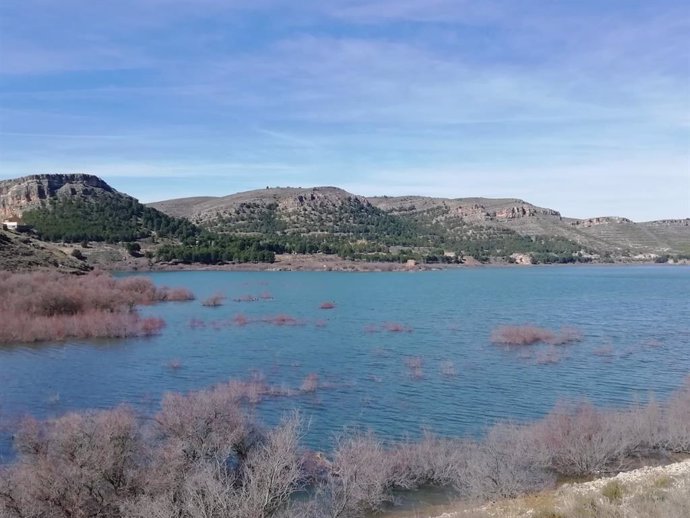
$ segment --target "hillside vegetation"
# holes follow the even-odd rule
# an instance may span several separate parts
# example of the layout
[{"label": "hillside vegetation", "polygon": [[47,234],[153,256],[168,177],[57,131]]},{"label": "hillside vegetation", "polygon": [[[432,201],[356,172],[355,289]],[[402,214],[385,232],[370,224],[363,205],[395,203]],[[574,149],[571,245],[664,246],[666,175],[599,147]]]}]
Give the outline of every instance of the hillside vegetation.
[{"label": "hillside vegetation", "polygon": [[482,262],[497,260],[508,262],[515,260],[514,254],[529,255],[528,261],[535,263],[605,261],[642,254],[663,256],[690,254],[690,228],[687,221],[671,221],[636,224],[624,218],[598,218],[583,220],[563,218],[557,211],[538,207],[517,199],[489,199],[483,198],[443,199],[414,196],[364,198],[334,187],[309,188],[268,188],[216,198],[208,197],[163,201],[151,205],[168,214],[188,218],[199,225],[219,233],[237,233],[262,237],[276,244],[276,250],[295,253],[338,253],[342,258],[381,261],[403,261],[411,259],[427,262],[462,262],[462,257],[472,257]]},{"label": "hillside vegetation", "polygon": [[[5,215],[21,217],[23,224],[30,226],[32,232],[22,239],[28,240],[32,236],[44,241],[72,244],[82,242],[85,249],[93,242],[122,243],[132,255],[138,255],[142,247],[137,241],[145,240],[151,260],[212,264],[227,262],[272,262],[275,254],[256,237],[218,235],[195,225],[185,218],[174,217],[142,204],[138,200],[117,191],[98,178],[88,175],[36,175],[28,177],[0,182],[0,208]],[[77,249],[74,256],[83,257],[86,250]]]},{"label": "hillside vegetation", "polygon": [[660,262],[690,258],[690,220],[635,223],[624,218],[595,218],[584,220],[564,218],[555,210],[537,207],[521,200],[475,198],[445,199],[414,196],[364,198],[335,187],[294,188],[268,188],[222,197],[199,197],[153,203],[147,206],[116,190],[94,175],[37,175],[0,182],[0,215],[19,218],[32,227],[32,235],[44,241],[63,243],[120,243],[133,257],[147,256],[149,263],[191,263],[214,264],[275,261],[277,254],[328,254],[348,260],[397,263],[416,262],[431,264],[468,262],[539,263],[606,262],[621,260],[656,260]]}]

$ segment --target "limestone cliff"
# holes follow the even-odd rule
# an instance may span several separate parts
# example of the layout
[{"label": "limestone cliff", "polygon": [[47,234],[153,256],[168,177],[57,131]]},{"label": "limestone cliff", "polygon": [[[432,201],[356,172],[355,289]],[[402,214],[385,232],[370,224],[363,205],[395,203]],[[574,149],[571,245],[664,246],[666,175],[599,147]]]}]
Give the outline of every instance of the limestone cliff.
[{"label": "limestone cliff", "polygon": [[8,180],[0,180],[0,218],[4,219],[21,216],[24,211],[42,206],[51,198],[71,197],[90,198],[107,193],[118,193],[98,176],[83,174],[39,174]]}]

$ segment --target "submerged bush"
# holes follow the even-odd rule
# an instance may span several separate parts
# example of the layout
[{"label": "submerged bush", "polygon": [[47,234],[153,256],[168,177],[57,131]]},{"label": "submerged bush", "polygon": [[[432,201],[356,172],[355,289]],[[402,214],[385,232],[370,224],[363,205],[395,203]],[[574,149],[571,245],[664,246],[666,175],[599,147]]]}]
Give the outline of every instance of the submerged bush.
[{"label": "submerged bush", "polygon": [[491,339],[492,343],[512,346],[525,345],[531,345],[541,343],[545,343],[553,345],[562,345],[582,340],[582,334],[578,329],[571,327],[563,327],[557,333],[548,329],[530,325],[517,326],[511,325],[501,326],[493,330],[491,334]]},{"label": "submerged bush", "polygon": [[0,328],[0,344],[81,338],[146,336],[157,333],[164,325],[163,320],[152,318],[141,318],[134,309],[136,305],[147,305],[162,301],[179,300],[188,300],[194,296],[186,290],[159,289],[148,279],[141,277],[132,277],[117,279],[102,273],[93,273],[82,276],[44,272],[28,273],[0,273],[0,320],[3,324]]}]

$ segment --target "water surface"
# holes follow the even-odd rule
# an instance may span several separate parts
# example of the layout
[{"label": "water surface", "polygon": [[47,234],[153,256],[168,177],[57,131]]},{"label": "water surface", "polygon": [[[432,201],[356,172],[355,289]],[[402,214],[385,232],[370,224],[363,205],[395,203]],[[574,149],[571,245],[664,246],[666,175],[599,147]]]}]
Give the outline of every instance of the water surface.
[{"label": "water surface", "polygon": [[[599,404],[617,406],[654,396],[662,400],[690,371],[690,268],[657,266],[636,267],[580,267],[488,268],[406,273],[267,272],[176,272],[147,274],[156,284],[189,287],[200,300],[187,303],[171,303],[142,308],[142,314],[162,317],[168,324],[162,334],[152,338],[109,341],[88,341],[0,347],[0,411],[5,417],[18,415],[53,416],[71,409],[106,408],[125,402],[144,412],[154,412],[166,391],[189,391],[260,371],[269,383],[298,389],[307,374],[316,373],[324,386],[313,393],[265,401],[256,409],[264,421],[272,424],[287,410],[298,407],[309,420],[308,444],[326,449],[335,434],[350,426],[364,427],[390,438],[418,435],[425,427],[446,435],[474,434],[498,419],[528,420],[545,414],[557,400],[587,398]],[[498,325],[528,323],[554,329],[571,325],[583,331],[583,341],[566,347],[537,346],[514,351],[490,343],[490,331]],[[204,308],[199,301],[218,291],[229,297],[220,308]],[[275,325],[259,321],[282,314],[295,319],[298,325]],[[272,299],[240,303],[231,299],[270,294]],[[0,454],[7,458],[9,441],[7,432],[0,442]],[[231,322],[240,313],[250,321],[242,327]],[[318,309],[325,300],[337,305],[333,310]],[[422,368],[409,369],[410,360]],[[171,359],[181,367],[171,368]]]}]

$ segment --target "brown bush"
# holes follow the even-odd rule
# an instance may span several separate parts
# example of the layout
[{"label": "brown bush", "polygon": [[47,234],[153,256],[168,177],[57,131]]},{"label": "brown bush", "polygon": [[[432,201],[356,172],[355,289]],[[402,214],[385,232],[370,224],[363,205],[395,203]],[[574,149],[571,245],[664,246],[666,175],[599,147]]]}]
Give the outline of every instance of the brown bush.
[{"label": "brown bush", "polygon": [[300,390],[303,392],[314,392],[318,389],[319,385],[319,375],[315,373],[311,373],[306,376],[301,385]]},{"label": "brown bush", "polygon": [[221,306],[226,297],[223,294],[217,293],[210,296],[202,301],[202,305],[206,307],[217,307]]},{"label": "brown bush", "polygon": [[110,411],[82,414],[71,413],[54,421],[38,422],[34,420],[25,421],[17,436],[16,446],[21,459],[0,474],[0,516],[32,517],[48,516],[56,518],[103,516],[118,516],[121,502],[134,494],[139,486],[138,476],[142,454],[142,444],[136,419],[129,409],[122,407]]},{"label": "brown bush", "polygon": [[44,272],[7,274],[0,277],[0,321],[4,322],[0,329],[0,343],[16,343],[77,338],[148,336],[159,332],[164,325],[161,319],[142,319],[133,309],[136,305],[149,304],[170,299],[170,290],[164,289],[160,290],[148,279],[141,277],[131,277],[117,280],[108,275],[97,273],[81,276]]},{"label": "brown bush", "polygon": [[491,334],[491,341],[496,344],[515,346],[524,345],[531,345],[539,343],[547,343],[553,345],[563,345],[574,342],[581,341],[583,336],[580,330],[573,327],[562,327],[559,332],[554,332],[548,329],[530,325],[517,326],[511,325],[506,326],[501,326],[493,330]]},{"label": "brown bush", "polygon": [[507,345],[530,345],[542,342],[548,342],[555,339],[555,335],[547,329],[541,328],[534,326],[501,326],[491,332],[491,340],[493,343]]},{"label": "brown bush", "polygon": [[[207,390],[184,395],[168,394],[152,420],[137,419],[125,406],[102,412],[73,413],[48,421],[25,420],[15,434],[16,462],[0,468],[0,515],[4,518],[70,518],[103,517],[113,518],[174,517],[181,518],[356,517],[380,510],[398,490],[408,490],[427,485],[454,489],[458,495],[480,499],[505,498],[551,486],[556,476],[593,475],[625,468],[626,462],[673,451],[688,451],[690,399],[690,380],[664,404],[653,402],[620,410],[599,410],[588,404],[560,405],[542,420],[524,425],[500,423],[490,428],[482,440],[446,439],[427,434],[419,441],[403,441],[386,446],[371,434],[351,434],[340,437],[329,460],[320,454],[305,455],[299,447],[300,419],[293,415],[272,430],[262,431],[246,414],[242,405],[255,397],[274,392],[258,372],[249,379],[222,384]],[[307,457],[318,462],[310,468]]]}]

